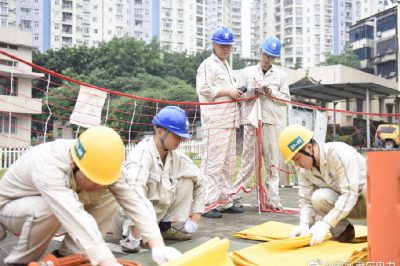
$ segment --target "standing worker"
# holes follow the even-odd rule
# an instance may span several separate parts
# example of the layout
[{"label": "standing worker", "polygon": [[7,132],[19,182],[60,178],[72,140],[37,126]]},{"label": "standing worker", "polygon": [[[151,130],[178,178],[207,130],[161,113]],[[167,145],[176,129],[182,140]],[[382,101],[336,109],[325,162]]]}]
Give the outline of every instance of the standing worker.
[{"label": "standing worker", "polygon": [[[236,129],[239,125],[239,110],[236,102],[228,102],[228,103],[208,105],[201,105],[201,118],[205,141],[205,149],[202,156],[201,169],[207,179],[208,184],[206,206],[213,205],[219,201],[225,203],[224,205],[210,210],[202,215],[205,217],[210,218],[221,218],[222,215],[220,211],[232,213],[243,213],[243,208],[235,206],[229,196],[232,179],[231,179],[236,162]],[[216,29],[211,38],[212,42],[213,54],[202,62],[197,71],[196,82],[197,93],[200,101],[209,103],[230,101],[239,99],[242,94],[233,75],[233,72],[227,60],[232,52],[232,45],[235,43],[232,31],[227,27],[221,26]]]},{"label": "standing worker", "polygon": [[316,245],[324,241],[329,230],[335,240],[346,243],[356,238],[354,227],[347,218],[360,219],[366,219],[366,159],[352,147],[342,142],[318,143],[313,138],[313,132],[300,125],[294,124],[285,128],[279,138],[278,143],[280,151],[286,163],[291,160],[300,167],[299,176],[299,188],[300,224],[291,232],[291,237],[299,236],[312,235],[310,245]]},{"label": "standing worker", "polygon": [[[279,172],[278,168],[281,161],[281,157],[276,143],[280,134],[284,122],[285,114],[287,111],[287,102],[276,100],[269,97],[279,98],[283,100],[290,101],[290,94],[286,74],[278,69],[273,64],[276,58],[280,56],[281,47],[281,43],[277,37],[273,36],[262,42],[260,49],[260,62],[256,65],[247,67],[242,70],[240,78],[240,83],[248,88],[244,96],[246,98],[252,97],[258,92],[260,96],[261,115],[262,125],[261,131],[262,137],[262,155],[266,169],[266,183],[268,203],[272,209],[282,209],[279,194]],[[256,165],[256,155],[257,139],[256,132],[257,118],[253,117],[257,112],[251,112],[252,108],[257,108],[256,100],[242,102],[242,113],[244,125],[244,131],[243,150],[240,171],[233,187],[243,186],[247,187]],[[237,197],[238,202],[241,197]]]},{"label": "standing worker", "polygon": [[85,130],[76,140],[66,140],[62,139],[38,145],[34,147],[21,156],[8,170],[0,181],[0,214],[1,240],[7,235],[4,229],[19,236],[18,243],[4,261],[8,265],[25,265],[32,261],[38,260],[42,256],[55,233],[62,226],[67,231],[57,255],[65,256],[78,253],[85,255],[90,261],[92,265],[109,266],[120,265],[103,240],[103,236],[106,232],[119,203],[125,210],[127,214],[139,227],[145,240],[152,249],[153,260],[160,265],[180,255],[179,251],[164,245],[152,206],[141,200],[144,196],[141,191],[136,188],[132,180],[128,178],[120,178],[121,168],[124,157],[124,147],[121,137],[113,130],[103,126],[96,126]]},{"label": "standing worker", "polygon": [[[146,201],[153,205],[162,235],[164,239],[187,240],[197,231],[205,203],[206,181],[200,170],[187,155],[177,149],[182,140],[191,138],[189,131],[189,123],[185,111],[178,107],[168,106],[158,112],[152,121],[155,128],[154,136],[142,140],[129,154],[124,167],[124,174],[135,181],[136,187],[142,190]],[[126,238],[120,242],[123,251],[130,253],[138,252],[140,248],[141,232],[135,224],[121,209],[114,217],[112,228],[115,233],[121,232]]]}]

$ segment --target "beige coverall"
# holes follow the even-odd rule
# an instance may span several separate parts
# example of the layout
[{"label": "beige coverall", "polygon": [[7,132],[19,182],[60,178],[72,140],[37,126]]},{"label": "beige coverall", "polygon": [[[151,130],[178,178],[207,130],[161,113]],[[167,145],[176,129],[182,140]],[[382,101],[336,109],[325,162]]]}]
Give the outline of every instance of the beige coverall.
[{"label": "beige coverall", "polygon": [[0,181],[0,223],[10,232],[19,235],[19,242],[5,259],[5,263],[20,263],[25,264],[38,259],[43,254],[52,238],[59,228],[63,226],[67,233],[63,241],[61,253],[65,255],[72,253],[82,253],[88,257],[94,266],[114,256],[106,245],[103,236],[106,232],[111,222],[118,205],[116,201],[125,209],[128,216],[138,225],[145,239],[162,239],[156,220],[154,210],[149,202],[142,199],[146,198],[141,191],[135,187],[133,180],[128,177],[123,178],[113,184],[98,191],[89,193],[81,190],[74,179],[71,166],[72,159],[69,150],[74,140],[57,140],[55,141],[39,145],[29,150],[14,163]]},{"label": "beige coverall", "polygon": [[[280,203],[279,190],[279,170],[276,168],[280,166],[281,158],[278,147],[277,142],[282,126],[285,125],[284,117],[287,110],[287,103],[281,101],[273,100],[271,98],[261,95],[260,101],[261,105],[262,132],[262,155],[266,170],[266,181],[268,201],[275,206]],[[255,99],[250,101],[242,102],[242,117],[244,125],[244,134],[242,158],[240,171],[233,187],[236,187],[242,184],[246,187],[255,169],[257,140],[255,123],[257,123],[256,112],[251,112],[252,109],[257,107]],[[254,80],[262,86],[266,86],[272,90],[271,96],[277,98],[290,101],[290,94],[286,74],[273,66],[264,74],[259,64],[247,67],[242,70],[239,80],[241,84],[245,85],[249,88],[253,87]],[[243,96],[247,98],[255,95],[255,89],[249,89]],[[257,90],[262,93],[262,88]]]},{"label": "beige coverall", "polygon": [[320,151],[320,171],[314,167],[310,170],[300,169],[299,182],[299,187],[300,223],[311,225],[317,220],[322,219],[330,225],[333,237],[337,237],[345,230],[349,223],[347,218],[362,219],[366,219],[366,159],[352,147],[342,142],[333,142],[329,143],[318,143]]},{"label": "beige coverall", "polygon": [[[206,204],[209,205],[214,203],[218,200],[224,201],[229,193],[231,188],[231,177],[235,166],[236,156],[236,129],[239,125],[239,110],[237,102],[230,103],[207,105],[200,105],[202,126],[204,134],[205,148],[202,156],[201,169],[207,179],[207,197]],[[222,61],[214,54],[203,61],[197,70],[196,83],[197,94],[200,102],[218,102],[231,101],[232,99],[227,96],[217,96],[219,90],[228,88],[237,89],[238,85],[233,75],[233,72],[227,61]],[[224,208],[229,208],[233,205],[230,199]]]},{"label": "beige coverall", "polygon": [[[175,222],[183,222],[188,219],[190,213],[204,213],[206,186],[206,181],[200,170],[187,155],[182,152],[177,150],[169,151],[164,164],[161,159],[155,143],[152,136],[141,141],[129,154],[126,162],[124,166],[124,175],[133,179],[137,187],[141,189],[153,205],[158,221]],[[127,236],[129,233],[129,226],[135,225],[126,215],[124,210],[120,209],[118,213],[114,218],[112,228],[114,233]]]}]

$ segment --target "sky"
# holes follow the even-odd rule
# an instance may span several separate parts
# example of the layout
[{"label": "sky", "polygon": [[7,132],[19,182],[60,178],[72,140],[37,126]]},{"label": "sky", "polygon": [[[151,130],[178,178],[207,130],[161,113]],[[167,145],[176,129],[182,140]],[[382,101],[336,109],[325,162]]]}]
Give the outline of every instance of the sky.
[{"label": "sky", "polygon": [[250,12],[252,0],[244,0],[246,1],[242,1],[242,7],[241,12],[242,10],[242,56],[245,57],[249,57],[250,55],[250,35],[251,31],[250,18]]}]

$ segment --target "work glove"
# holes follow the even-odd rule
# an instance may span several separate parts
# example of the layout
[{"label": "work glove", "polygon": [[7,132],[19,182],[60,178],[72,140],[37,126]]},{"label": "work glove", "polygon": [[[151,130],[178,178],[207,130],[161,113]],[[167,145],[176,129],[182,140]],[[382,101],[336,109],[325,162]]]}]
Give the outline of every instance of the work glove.
[{"label": "work glove", "polygon": [[322,220],[317,222],[311,227],[310,232],[312,235],[311,241],[310,242],[310,246],[313,246],[321,243],[324,241],[325,237],[329,231],[330,227],[330,225],[324,221]]},{"label": "work glove", "polygon": [[152,257],[154,261],[155,262],[159,265],[162,265],[169,261],[173,260],[177,258],[182,255],[178,250],[172,247],[162,246],[156,246],[152,248]]},{"label": "work glove", "polygon": [[308,224],[302,223],[300,223],[297,227],[293,229],[289,236],[292,238],[299,236],[303,237],[304,236],[308,235],[310,232],[310,230]]},{"label": "work glove", "polygon": [[185,232],[190,233],[188,234],[192,234],[196,232],[199,226],[196,222],[190,219],[186,220],[184,224],[184,228]]}]

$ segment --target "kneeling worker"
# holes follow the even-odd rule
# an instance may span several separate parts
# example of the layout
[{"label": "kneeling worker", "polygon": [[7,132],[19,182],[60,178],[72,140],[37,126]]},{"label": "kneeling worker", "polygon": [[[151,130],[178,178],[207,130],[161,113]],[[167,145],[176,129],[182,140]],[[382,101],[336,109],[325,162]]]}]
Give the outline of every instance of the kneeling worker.
[{"label": "kneeling worker", "polygon": [[[162,235],[164,239],[187,240],[196,232],[205,206],[205,194],[206,186],[205,179],[200,170],[189,157],[180,151],[176,150],[183,139],[187,139],[191,137],[188,131],[189,124],[185,111],[178,107],[168,106],[158,112],[152,121],[155,128],[154,136],[142,140],[129,154],[124,169],[124,174],[135,181],[137,187],[141,189],[146,196],[145,200],[153,205]],[[115,234],[127,237],[120,242],[123,252],[133,253],[140,251],[140,240],[143,235],[139,227],[121,209],[114,217],[112,229]]]},{"label": "kneeling worker", "polygon": [[359,219],[366,219],[366,159],[352,147],[342,142],[320,143],[313,140],[313,132],[302,126],[297,124],[286,127],[282,132],[278,141],[280,151],[286,163],[291,160],[300,167],[299,176],[299,188],[300,224],[291,232],[292,237],[298,236],[313,235],[309,245],[316,245],[324,241],[326,235],[330,231],[334,240],[347,243],[355,238],[354,226],[349,222],[348,218]]},{"label": "kneeling worker", "polygon": [[26,265],[32,261],[38,260],[44,253],[54,235],[61,226],[67,231],[57,255],[65,256],[77,253],[85,255],[92,265],[109,266],[120,266],[113,254],[106,245],[103,236],[106,232],[118,207],[117,202],[125,209],[126,213],[135,223],[141,231],[145,240],[152,249],[153,258],[156,263],[162,264],[180,255],[180,252],[173,248],[165,246],[158,227],[155,214],[152,206],[141,200],[144,196],[141,190],[135,188],[134,183],[128,177],[119,179],[124,157],[124,147],[121,137],[113,130],[103,126],[96,126],[86,130],[76,140],[66,140],[62,139],[38,145],[34,147],[21,156],[8,170],[0,181],[0,239],[4,239],[7,231],[20,236],[18,242],[4,261],[6,265]]}]

